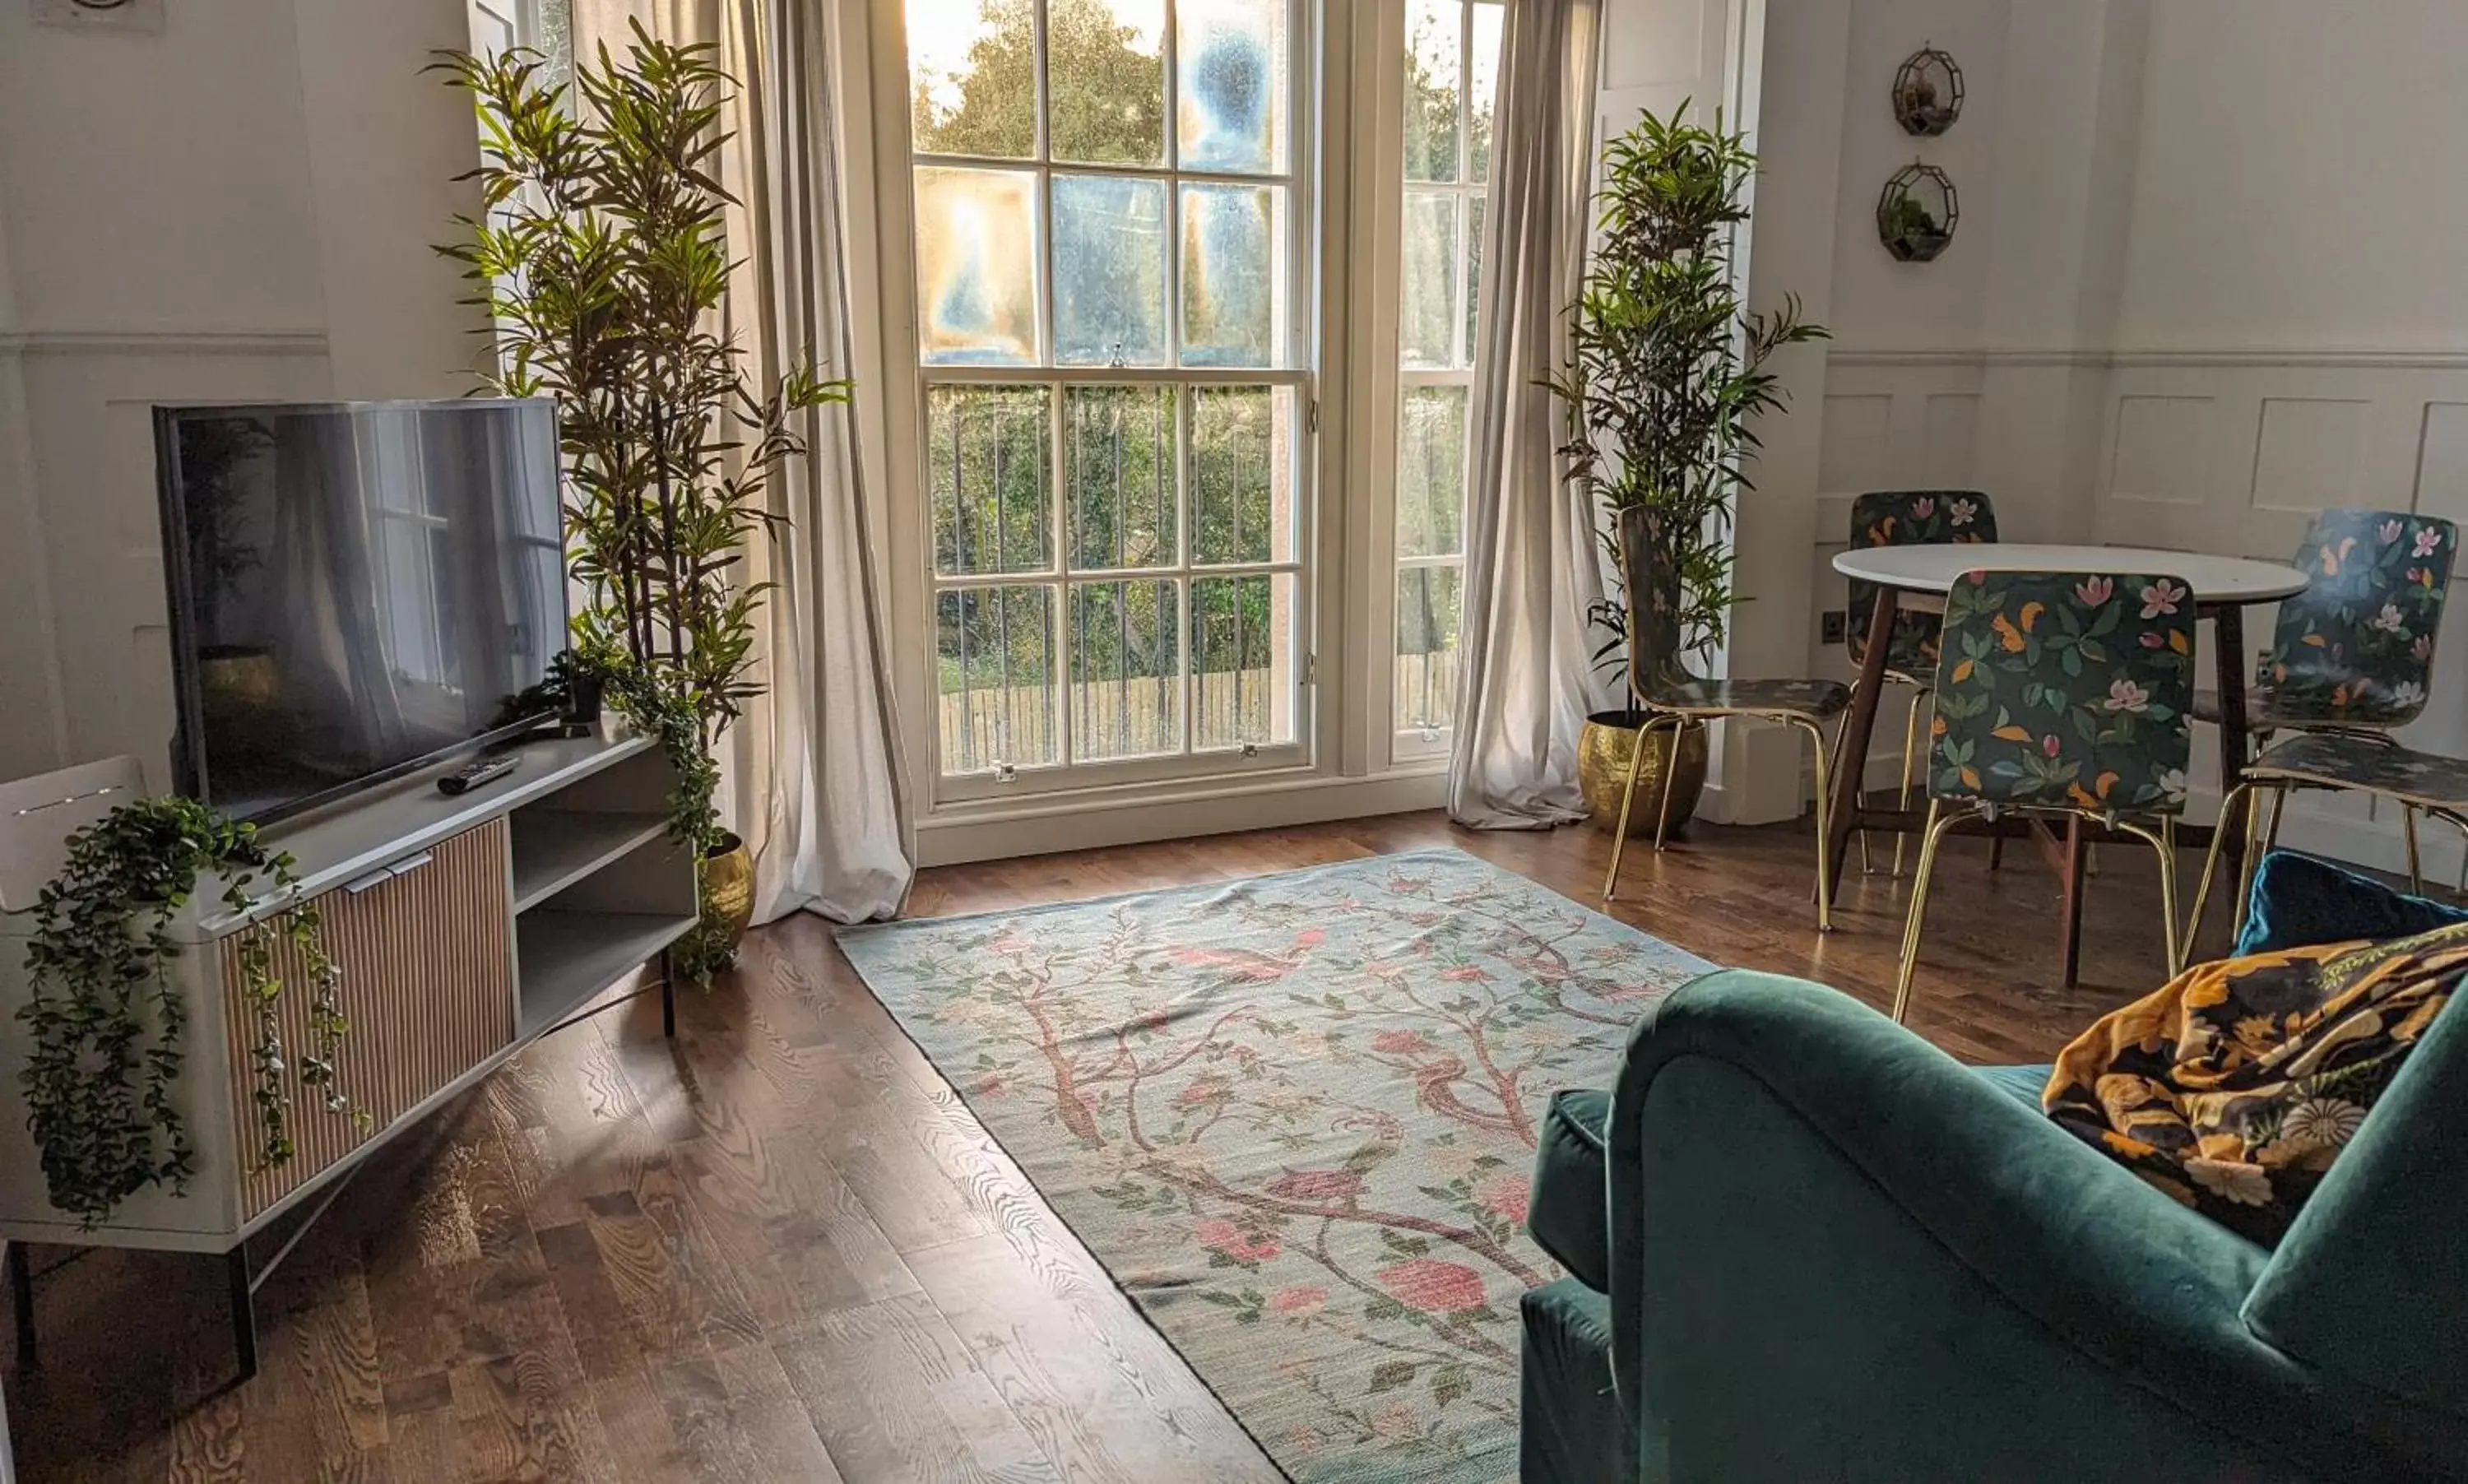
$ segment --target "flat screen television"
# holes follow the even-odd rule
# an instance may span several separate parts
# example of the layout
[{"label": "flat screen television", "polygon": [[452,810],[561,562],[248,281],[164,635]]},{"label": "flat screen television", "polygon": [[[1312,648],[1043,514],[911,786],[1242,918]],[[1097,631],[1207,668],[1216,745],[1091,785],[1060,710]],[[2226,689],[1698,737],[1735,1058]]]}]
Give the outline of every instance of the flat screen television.
[{"label": "flat screen television", "polygon": [[237,818],[266,822],[534,728],[560,710],[542,692],[568,633],[555,412],[548,400],[470,400],[432,402],[157,407],[155,429],[178,723],[172,750],[178,789]]}]

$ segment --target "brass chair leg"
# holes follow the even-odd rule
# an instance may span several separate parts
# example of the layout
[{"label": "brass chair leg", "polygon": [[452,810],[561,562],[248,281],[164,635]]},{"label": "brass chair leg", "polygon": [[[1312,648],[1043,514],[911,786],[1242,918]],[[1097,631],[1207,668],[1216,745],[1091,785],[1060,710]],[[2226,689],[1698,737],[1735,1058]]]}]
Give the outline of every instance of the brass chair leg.
[{"label": "brass chair leg", "polygon": [[1677,768],[1677,758],[1690,722],[1684,716],[1676,718],[1673,722],[1669,755],[1663,772],[1661,798],[1657,816],[1654,849],[1657,854],[1663,852]]},{"label": "brass chair leg", "polygon": [[[2226,835],[2226,823],[2235,811],[2241,797],[2252,792],[2255,786],[2250,783],[2239,783],[2222,798],[2220,812],[2221,825],[2215,829],[2211,842],[2205,854],[2205,862],[2182,939],[2189,948],[2198,938]],[[2252,814],[2248,812],[2249,834]]]},{"label": "brass chair leg", "polygon": [[2404,833],[2411,892],[2419,895],[2423,894],[2423,877],[2415,806],[2403,803]]},{"label": "brass chair leg", "polygon": [[2437,817],[2452,825],[2461,834],[2463,851],[2461,869],[2456,891],[2468,896],[2468,819],[2448,810],[2430,810]]},{"label": "brass chair leg", "polygon": [[[1901,811],[1908,811],[1912,786],[1912,772],[1918,729],[1918,719],[1923,699],[1929,700],[1932,707],[1932,690],[1914,690],[1908,711],[1905,741],[1901,763],[1901,775],[1897,809]],[[1893,879],[1899,879],[1903,873],[1906,839],[1904,832],[1896,832],[1891,875]]]},{"label": "brass chair leg", "polygon": [[1904,933],[1900,968],[1891,1016],[1898,1025],[1906,1020],[1909,1005],[1918,947],[1923,927],[1929,887],[1941,836],[1949,827],[1969,815],[1969,811],[1947,813],[1941,800],[1931,799],[1924,831]]},{"label": "brass chair leg", "polygon": [[2122,819],[2115,821],[2116,828],[2149,843],[2160,856],[2161,902],[2164,925],[2164,947],[2169,977],[2173,978],[2182,971],[2184,955],[2177,913],[2177,873],[2173,816],[2162,815],[2160,830],[2155,832]]},{"label": "brass chair leg", "polygon": [[1817,858],[1817,886],[1818,925],[1821,932],[1832,931],[1829,810],[1830,773],[1821,723],[1811,718],[1796,717],[1790,719],[1796,726],[1805,728],[1811,739],[1815,755],[1816,782],[1816,825]]},{"label": "brass chair leg", "polygon": [[2285,784],[2273,785],[2272,816],[2266,839],[2262,822],[2262,804],[2258,799],[2248,810],[2248,836],[2241,863],[2234,930],[2236,938],[2241,940],[2247,925],[2254,879],[2257,875],[2261,856],[2275,845],[2279,816],[2284,810],[2289,790]]},{"label": "brass chair leg", "polygon": [[[1833,765],[1839,767],[1846,736],[1851,707],[1847,706],[1838,719],[1832,747]],[[1861,856],[1861,873],[1864,876],[1872,874],[1869,848],[1868,832],[1863,829],[1857,832]],[[1850,684],[1850,696],[1852,705],[1856,705],[1862,679],[1855,675]]]},{"label": "brass chair leg", "polygon": [[1611,863],[1603,887],[1603,900],[1609,902],[1614,899],[1616,882],[1623,856],[1638,776],[1650,735],[1662,721],[1662,717],[1651,717],[1638,728],[1633,746],[1632,761],[1623,793]]},{"label": "brass chair leg", "polygon": [[2175,815],[2163,815],[2161,822],[2161,890],[2171,977],[2182,972],[2191,954],[2191,940],[2180,932],[2178,924],[2179,897],[2179,868],[2176,819]]}]

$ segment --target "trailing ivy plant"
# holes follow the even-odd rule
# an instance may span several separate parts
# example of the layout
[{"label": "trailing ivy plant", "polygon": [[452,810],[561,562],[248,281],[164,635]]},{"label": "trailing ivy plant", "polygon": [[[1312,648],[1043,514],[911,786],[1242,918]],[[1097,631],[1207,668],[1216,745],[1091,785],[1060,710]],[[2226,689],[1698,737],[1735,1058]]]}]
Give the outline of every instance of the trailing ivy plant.
[{"label": "trailing ivy plant", "polygon": [[[220,879],[222,904],[238,913],[253,908],[262,879],[276,896],[297,890],[293,857],[265,850],[254,832],[194,800],[154,798],[123,806],[69,839],[66,866],[41,892],[26,960],[33,993],[18,1015],[32,1039],[21,1081],[51,1201],[91,1226],[131,1195],[157,1184],[182,1193],[194,1171],[194,1148],[171,1096],[185,1060],[186,1013],[170,968],[180,951],[169,929],[204,877]],[[350,1028],[338,1002],[339,972],[323,950],[315,906],[296,902],[272,919],[249,925],[240,943],[241,994],[257,1015],[253,1098],[261,1113],[261,1163],[280,1166],[294,1155],[278,1012],[284,983],[274,974],[274,938],[288,938],[311,978],[311,1050],[302,1062],[302,1082],[320,1090],[330,1112],[353,1113],[335,1074],[339,1047]]]}]

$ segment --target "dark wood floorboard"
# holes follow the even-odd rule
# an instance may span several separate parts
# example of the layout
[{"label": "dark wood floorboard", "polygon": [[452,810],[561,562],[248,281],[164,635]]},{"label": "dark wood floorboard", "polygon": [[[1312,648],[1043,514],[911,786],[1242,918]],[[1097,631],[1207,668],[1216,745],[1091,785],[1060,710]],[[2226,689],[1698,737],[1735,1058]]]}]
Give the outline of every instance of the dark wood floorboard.
[{"label": "dark wood floorboard", "polygon": [[[619,1007],[540,1044],[377,1157],[261,1294],[263,1374],[233,1389],[219,1265],[208,1259],[100,1252],[44,1281],[39,1309],[45,1368],[6,1380],[25,1480],[456,1481],[1275,1480],[1277,1473],[1110,1281],[859,982],[818,920],[800,917],[755,933],[738,971],[680,1004],[676,1039],[662,1039],[655,1003]],[[2081,985],[2058,988],[2054,878],[2026,851],[1990,874],[1982,842],[1954,841],[1940,868],[1912,1026],[1965,1061],[2044,1061],[2088,1020],[2160,980],[2158,893],[2151,860],[2112,849],[2091,884]],[[1813,842],[1804,830],[1700,828],[1665,855],[1632,851],[1616,917],[1714,961],[1817,977],[1882,1008],[1891,993],[1907,883],[1849,872],[1830,938],[1812,929]],[[1474,834],[1425,813],[926,871],[911,902],[916,915],[963,913],[1244,876],[1451,843],[1594,905],[1609,842],[1598,831]],[[2223,947],[2226,913],[2215,909],[2205,947]]]}]

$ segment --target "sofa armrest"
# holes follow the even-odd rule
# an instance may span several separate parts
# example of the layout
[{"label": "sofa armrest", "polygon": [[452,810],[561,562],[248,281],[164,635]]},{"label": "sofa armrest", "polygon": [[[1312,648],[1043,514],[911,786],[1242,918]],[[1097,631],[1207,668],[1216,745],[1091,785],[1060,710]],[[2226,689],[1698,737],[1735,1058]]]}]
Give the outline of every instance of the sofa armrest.
[{"label": "sofa armrest", "polygon": [[[2329,1473],[2344,1457],[2338,1435],[2354,1429],[2374,1453],[2425,1453],[2402,1440],[2411,1419],[2325,1379],[2252,1336],[2238,1312],[2269,1261],[2265,1250],[2174,1201],[1924,1041],[1836,990],[1784,977],[1730,970],[1702,977],[1672,995],[1635,1031],[1614,1096],[1610,1127],[1611,1252],[1634,1255],[1657,1249],[1648,1225],[1678,1192],[1650,1189],[1647,1173],[1678,1146],[1700,1152],[1722,1141],[1732,1108],[1657,1092],[1677,1068],[1728,1068],[1698,1086],[1750,1087],[1767,1122],[1800,1129],[1829,1165],[1856,1173],[1856,1187],[1882,1197],[1889,1221],[1926,1244],[1993,1292],[1995,1308],[2025,1318],[2068,1353],[2202,1425]],[[1646,1380],[1644,1325],[1620,1322],[1613,1356],[1624,1397],[1638,1396]],[[1667,1278],[1624,1258],[1613,1263],[1613,1312],[1622,1318],[1641,1312],[1642,1286]],[[1827,1260],[1856,1263],[1859,1255],[1827,1251]],[[1817,1251],[1825,1237],[1794,1237]]]}]

